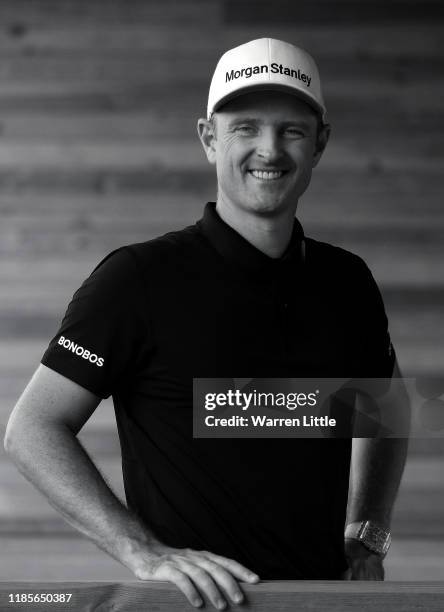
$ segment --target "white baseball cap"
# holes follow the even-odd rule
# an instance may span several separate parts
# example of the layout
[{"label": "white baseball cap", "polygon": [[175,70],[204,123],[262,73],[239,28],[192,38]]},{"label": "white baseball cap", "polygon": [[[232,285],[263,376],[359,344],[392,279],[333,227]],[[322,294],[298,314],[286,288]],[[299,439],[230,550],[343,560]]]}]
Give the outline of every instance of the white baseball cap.
[{"label": "white baseball cap", "polygon": [[322,96],[319,73],[314,60],[306,51],[289,43],[271,38],[261,38],[246,43],[229,50],[222,55],[216,67],[210,86],[207,110],[207,118],[211,118],[213,112],[231,99],[255,89],[264,90],[279,90],[294,94],[302,99],[314,108],[321,116],[325,123],[326,108]]}]

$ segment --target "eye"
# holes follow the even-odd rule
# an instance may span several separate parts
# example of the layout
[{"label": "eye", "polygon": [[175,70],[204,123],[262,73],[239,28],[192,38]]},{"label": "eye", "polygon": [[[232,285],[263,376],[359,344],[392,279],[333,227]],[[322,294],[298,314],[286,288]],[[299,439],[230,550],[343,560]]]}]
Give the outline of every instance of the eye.
[{"label": "eye", "polygon": [[242,124],[237,126],[236,125],[235,131],[243,135],[252,135],[256,132],[253,126],[246,124]]},{"label": "eye", "polygon": [[284,135],[293,138],[303,138],[305,135],[304,131],[301,128],[293,126],[288,126],[284,131]]}]

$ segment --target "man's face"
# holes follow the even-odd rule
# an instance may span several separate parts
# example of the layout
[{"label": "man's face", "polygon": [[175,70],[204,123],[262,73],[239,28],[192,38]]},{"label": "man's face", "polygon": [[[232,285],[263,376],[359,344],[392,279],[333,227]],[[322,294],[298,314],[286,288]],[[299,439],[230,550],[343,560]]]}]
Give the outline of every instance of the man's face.
[{"label": "man's face", "polygon": [[222,107],[215,117],[215,133],[208,148],[204,143],[209,161],[216,165],[218,182],[218,199],[228,204],[234,209],[241,209],[263,215],[275,215],[287,210],[296,210],[298,199],[309,185],[312,171],[320,156],[317,137],[318,121],[316,114],[305,102],[290,94],[270,91],[260,91],[239,96]]}]

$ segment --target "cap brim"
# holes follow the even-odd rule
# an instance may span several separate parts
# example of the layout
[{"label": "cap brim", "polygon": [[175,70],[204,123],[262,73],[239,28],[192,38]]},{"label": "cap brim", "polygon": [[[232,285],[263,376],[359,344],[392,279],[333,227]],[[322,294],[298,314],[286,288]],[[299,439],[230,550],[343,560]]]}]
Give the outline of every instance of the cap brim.
[{"label": "cap brim", "polygon": [[248,85],[228,94],[219,100],[215,104],[211,114],[220,109],[223,105],[236,98],[255,91],[281,91],[292,95],[307,103],[313,110],[319,114],[322,121],[325,122],[326,109],[319,104],[314,98],[304,91],[299,89],[282,84],[268,83],[255,84]]}]

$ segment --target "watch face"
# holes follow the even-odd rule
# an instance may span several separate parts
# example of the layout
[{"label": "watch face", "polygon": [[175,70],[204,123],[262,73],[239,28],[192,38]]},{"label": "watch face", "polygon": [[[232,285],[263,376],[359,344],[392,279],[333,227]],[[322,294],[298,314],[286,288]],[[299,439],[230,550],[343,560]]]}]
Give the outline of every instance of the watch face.
[{"label": "watch face", "polygon": [[390,546],[391,540],[390,533],[382,529],[368,521],[366,521],[362,527],[359,534],[359,538],[366,547],[379,554],[386,554]]}]

